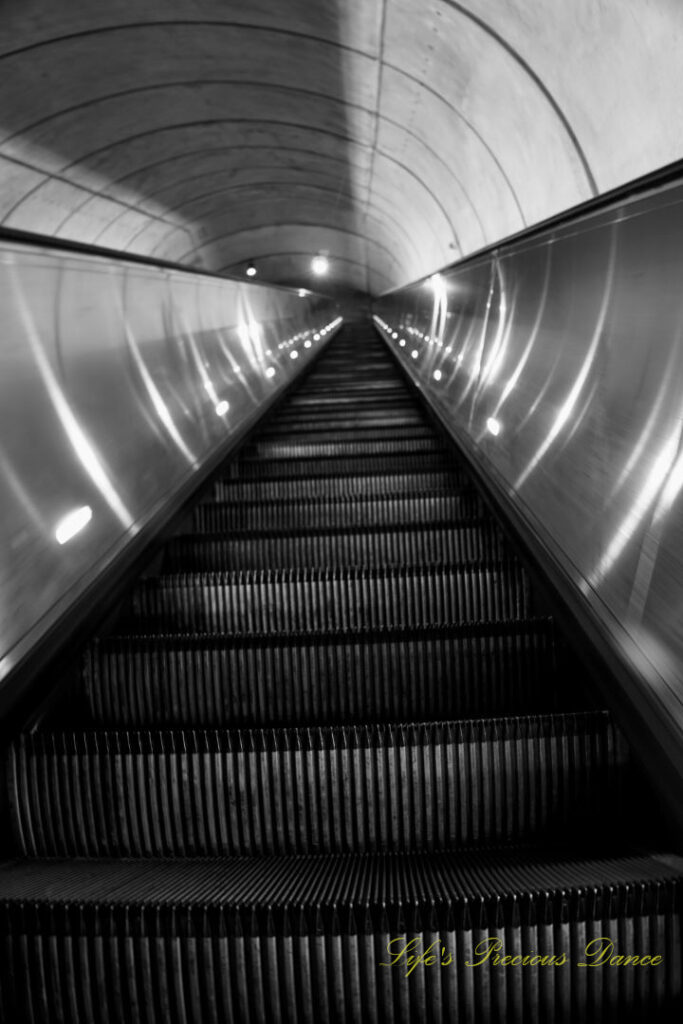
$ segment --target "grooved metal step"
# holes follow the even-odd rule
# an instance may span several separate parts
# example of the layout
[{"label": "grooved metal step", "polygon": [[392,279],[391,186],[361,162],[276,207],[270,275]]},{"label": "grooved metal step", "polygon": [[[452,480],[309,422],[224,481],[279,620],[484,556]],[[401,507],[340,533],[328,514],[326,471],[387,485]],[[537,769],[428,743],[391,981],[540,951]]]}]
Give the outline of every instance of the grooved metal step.
[{"label": "grooved metal step", "polygon": [[552,620],[449,626],[442,629],[323,632],[280,638],[258,635],[241,641],[226,635],[174,635],[104,638],[89,647],[84,664],[85,689],[94,721],[132,727],[197,726],[253,726],[330,723],[392,722],[580,708],[588,706],[573,659],[561,643],[558,649]]},{"label": "grooved metal step", "polygon": [[406,454],[370,454],[344,457],[344,456],[311,457],[303,464],[299,458],[267,458],[243,459],[231,464],[230,479],[248,480],[329,477],[372,475],[389,475],[399,473],[421,473],[431,470],[448,470],[452,464],[452,459],[446,451],[417,451]]},{"label": "grooved metal step", "polygon": [[338,498],[356,496],[381,496],[399,493],[410,495],[437,490],[449,491],[469,488],[469,481],[462,471],[453,466],[429,472],[417,471],[389,472],[378,475],[357,473],[342,476],[298,477],[255,480],[217,480],[214,485],[213,496],[215,501],[248,501],[288,499],[305,501],[314,498]]},{"label": "grooved metal step", "polygon": [[335,443],[318,440],[299,442],[290,440],[284,441],[256,441],[245,449],[240,460],[241,464],[256,459],[262,460],[273,459],[325,459],[330,457],[351,456],[376,457],[384,455],[390,458],[409,456],[417,453],[446,454],[443,444],[432,435],[428,438],[404,439],[391,438],[384,440],[373,437],[367,440],[339,441]]},{"label": "grooved metal step", "polygon": [[19,854],[32,857],[230,856],[300,853],[431,850],[483,843],[526,840],[587,830],[603,835],[620,825],[626,752],[605,712],[519,718],[459,720],[454,722],[228,731],[69,733],[36,733],[22,737],[10,750],[9,785]]},{"label": "grooved metal step", "polygon": [[290,533],[266,536],[254,536],[249,533],[227,537],[219,535],[180,536],[170,541],[165,548],[163,571],[169,573],[245,569],[305,568],[312,565],[326,565],[334,568],[345,565],[373,567],[392,565],[469,562],[502,560],[505,555],[502,538],[493,524],[475,521],[468,523],[372,530],[363,527],[334,532],[319,531],[300,534]]},{"label": "grooved metal step", "polygon": [[306,531],[329,530],[346,528],[411,527],[418,523],[425,527],[441,522],[466,522],[483,516],[483,504],[476,494],[453,488],[452,493],[436,491],[419,495],[347,496],[328,499],[322,498],[312,499],[303,503],[297,499],[220,502],[202,504],[195,509],[191,521],[191,531],[200,538],[203,534],[230,534],[245,529],[253,536],[278,529],[301,533]]},{"label": "grooved metal step", "polygon": [[348,425],[343,429],[337,426],[332,429],[320,429],[320,424],[308,424],[304,420],[300,424],[292,423],[287,429],[280,426],[269,430],[265,428],[259,432],[258,448],[262,451],[264,443],[303,443],[311,441],[328,443],[343,440],[366,440],[370,434],[379,441],[397,441],[434,438],[434,431],[430,426],[419,422],[412,424],[380,424]]},{"label": "grooved metal step", "polygon": [[[141,861],[42,861],[27,872],[23,861],[7,863],[0,871],[0,936],[23,936],[21,941],[4,942],[0,1011],[3,1020],[123,1024],[122,1007],[147,1024],[223,1024],[227,1021],[338,1024],[343,1021],[485,1021],[489,1024],[564,1024],[677,1019],[681,990],[680,957],[681,859],[651,855],[583,858],[566,854],[540,856],[524,849],[491,852]],[[613,969],[608,976],[584,967],[588,944],[605,936],[618,950],[637,949],[642,956],[657,957],[653,967]],[[516,969],[496,967],[493,952],[523,958]]]},{"label": "grooved metal step", "polygon": [[274,634],[325,629],[349,629],[400,626],[431,626],[456,622],[524,618],[529,614],[529,582],[520,565],[514,562],[489,565],[361,568],[225,572],[176,575],[149,579],[136,586],[124,628],[133,628],[133,623],[143,623],[150,632],[228,632],[244,635],[268,632]]}]

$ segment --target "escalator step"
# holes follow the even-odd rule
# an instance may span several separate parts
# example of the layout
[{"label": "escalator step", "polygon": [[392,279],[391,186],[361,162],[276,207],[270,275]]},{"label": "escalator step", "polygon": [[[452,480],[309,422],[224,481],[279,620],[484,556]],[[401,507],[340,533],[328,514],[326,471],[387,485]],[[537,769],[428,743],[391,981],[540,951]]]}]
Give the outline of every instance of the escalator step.
[{"label": "escalator step", "polygon": [[231,464],[230,479],[250,480],[348,476],[406,474],[413,472],[417,474],[429,471],[448,470],[453,466],[453,459],[445,450],[410,454],[369,454],[362,456],[343,456],[313,457],[304,463],[298,458],[285,459],[271,458],[242,459]]},{"label": "escalator step", "polygon": [[484,621],[527,617],[529,613],[529,582],[519,563],[512,562],[487,565],[427,566],[368,569],[357,567],[211,573],[156,577],[139,583],[134,591],[123,629],[134,629],[134,623],[143,623],[149,632],[226,632],[244,635],[259,633],[289,633],[295,631],[443,625],[467,621]]},{"label": "escalator step", "polygon": [[441,522],[466,521],[481,517],[484,509],[480,498],[475,494],[454,489],[452,493],[435,491],[418,495],[350,496],[328,499],[320,498],[305,502],[289,499],[277,501],[206,503],[195,508],[191,522],[191,530],[195,535],[230,533],[248,529],[252,536],[275,529],[296,531],[341,529],[355,527],[387,527],[409,526],[418,523],[425,527]]},{"label": "escalator step", "polygon": [[[675,1020],[681,997],[681,859],[662,856],[542,857],[523,851],[492,852],[142,861],[43,861],[27,872],[23,860],[0,868],[0,940],[6,952],[0,964],[0,1012],[3,1020],[119,1024],[132,1018],[151,1024],[223,1024],[227,1021],[327,1024],[361,1020],[366,1022],[461,1020],[491,1024],[564,1024]],[[607,942],[614,942],[614,953],[635,952],[657,958],[651,966],[586,969]],[[519,967],[497,967],[504,955],[522,957]]]},{"label": "escalator step", "polygon": [[428,850],[537,839],[590,829],[594,839],[626,820],[622,798],[625,749],[604,711],[550,716],[462,720],[453,722],[231,731],[39,733],[25,735],[11,748],[9,763],[15,848],[28,857],[165,857],[224,856],[388,850]]},{"label": "escalator step", "polygon": [[287,440],[257,440],[244,449],[240,462],[245,463],[253,460],[296,459],[306,460],[345,456],[364,456],[377,457],[385,454],[389,457],[403,457],[422,452],[443,455],[447,454],[442,442],[433,436],[429,438],[403,439],[390,438],[383,441],[374,437],[370,440],[337,441],[333,442],[319,440],[299,442]]},{"label": "escalator step", "polygon": [[450,563],[500,560],[503,556],[503,542],[499,533],[491,523],[475,521],[462,525],[456,523],[441,526],[370,530],[364,527],[335,532],[316,531],[303,534],[289,533],[258,537],[248,533],[228,537],[209,535],[175,537],[165,547],[163,571],[170,573],[232,569],[274,569],[320,565],[335,567],[343,565],[374,566],[446,562]]},{"label": "escalator step", "polygon": [[262,448],[263,442],[278,442],[297,443],[309,441],[328,442],[367,440],[369,430],[374,438],[383,441],[396,441],[424,439],[429,438],[434,439],[434,431],[429,425],[417,423],[381,425],[370,426],[364,424],[359,426],[349,425],[342,431],[338,426],[327,430],[321,428],[319,423],[308,425],[303,421],[299,424],[293,423],[287,429],[280,425],[258,431],[258,448]]},{"label": "escalator step", "polygon": [[413,495],[436,490],[451,491],[455,488],[463,490],[469,486],[469,482],[463,473],[454,467],[444,468],[432,472],[412,471],[389,473],[379,476],[371,474],[359,475],[358,466],[355,473],[345,476],[296,477],[247,481],[241,480],[216,480],[213,490],[214,499],[219,502],[228,501],[307,500],[314,498],[335,498],[357,496],[382,496],[397,493]]},{"label": "escalator step", "polygon": [[84,680],[88,703],[95,722],[129,727],[200,726],[248,726],[412,720],[573,709],[588,706],[572,659],[561,644],[558,650],[552,620],[430,630],[328,633],[281,640],[260,636],[240,642],[229,636],[106,637],[90,646],[84,662]]}]

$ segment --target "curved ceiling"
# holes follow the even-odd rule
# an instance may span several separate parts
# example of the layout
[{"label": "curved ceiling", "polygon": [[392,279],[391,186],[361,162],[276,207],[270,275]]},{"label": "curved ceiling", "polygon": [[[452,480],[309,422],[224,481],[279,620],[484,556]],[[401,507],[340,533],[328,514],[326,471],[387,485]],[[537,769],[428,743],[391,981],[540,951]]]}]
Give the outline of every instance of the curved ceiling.
[{"label": "curved ceiling", "polygon": [[26,0],[5,6],[0,44],[0,223],[5,226],[175,261],[222,273],[242,274],[247,261],[256,260],[264,280],[310,287],[310,255],[326,250],[334,264],[330,283],[340,291],[378,293],[417,278],[541,219],[680,157],[683,148],[677,58],[683,35],[683,10],[671,2],[655,5],[648,0],[576,0],[568,5],[539,0],[260,0],[241,5],[231,0],[111,0],[104,6],[85,0]]}]

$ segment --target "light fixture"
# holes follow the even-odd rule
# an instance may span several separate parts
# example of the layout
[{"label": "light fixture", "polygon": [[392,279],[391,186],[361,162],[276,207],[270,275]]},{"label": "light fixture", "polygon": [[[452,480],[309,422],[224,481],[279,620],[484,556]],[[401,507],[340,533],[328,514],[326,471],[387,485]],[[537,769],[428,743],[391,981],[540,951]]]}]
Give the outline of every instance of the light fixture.
[{"label": "light fixture", "polygon": [[294,350],[290,353],[290,357],[293,361],[294,360],[298,358],[298,350]]},{"label": "light fixture", "polygon": [[329,262],[326,256],[322,254],[318,254],[311,260],[311,268],[313,273],[318,276],[323,276],[328,273],[329,266]]},{"label": "light fixture", "polygon": [[442,377],[442,373],[441,370],[436,369],[433,373],[433,377],[436,381],[440,381]]},{"label": "light fixture", "polygon": [[215,409],[217,416],[223,416],[228,412],[229,408],[229,404],[226,400],[222,400],[216,404]]},{"label": "light fixture", "polygon": [[84,506],[73,510],[64,516],[59,522],[55,530],[55,538],[60,545],[65,544],[84,528],[92,520],[92,510],[90,506]]},{"label": "light fixture", "polygon": [[269,366],[266,370],[266,377],[268,378],[272,378],[274,377],[276,372],[274,368]]},{"label": "light fixture", "polygon": [[486,422],[486,426],[489,432],[494,436],[499,436],[501,429],[501,425],[499,421],[493,417],[489,417]]},{"label": "light fixture", "polygon": [[417,350],[413,350],[412,352],[411,350],[411,356],[413,359],[417,359],[419,355],[419,354]]},{"label": "light fixture", "polygon": [[257,270],[253,262],[250,262],[246,269],[246,275],[249,277],[255,277],[257,274]]},{"label": "light fixture", "polygon": [[306,297],[308,293],[306,289],[300,288],[298,291],[298,295],[301,299]]}]

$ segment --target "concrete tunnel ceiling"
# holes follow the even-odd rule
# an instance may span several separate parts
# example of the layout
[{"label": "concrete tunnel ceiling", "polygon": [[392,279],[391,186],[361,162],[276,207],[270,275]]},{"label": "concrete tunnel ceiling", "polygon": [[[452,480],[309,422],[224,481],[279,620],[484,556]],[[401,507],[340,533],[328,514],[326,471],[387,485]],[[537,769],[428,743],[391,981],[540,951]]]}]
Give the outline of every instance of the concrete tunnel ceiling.
[{"label": "concrete tunnel ceiling", "polygon": [[683,28],[681,5],[643,0],[576,0],[562,5],[536,0],[259,0],[246,4],[223,0],[110,0],[106,5],[84,0],[24,0],[4,6],[0,48],[2,111],[0,127],[0,223],[4,226],[155,257],[220,273],[241,274],[252,259],[267,281],[311,287],[310,257],[320,250],[329,253],[333,271],[324,289],[377,294],[423,275],[568,207],[681,157],[682,148],[679,57]]}]

